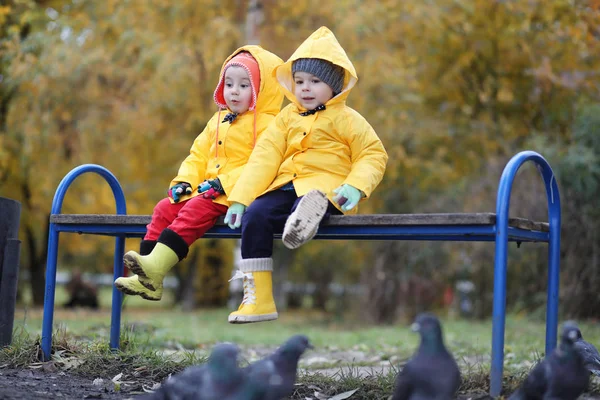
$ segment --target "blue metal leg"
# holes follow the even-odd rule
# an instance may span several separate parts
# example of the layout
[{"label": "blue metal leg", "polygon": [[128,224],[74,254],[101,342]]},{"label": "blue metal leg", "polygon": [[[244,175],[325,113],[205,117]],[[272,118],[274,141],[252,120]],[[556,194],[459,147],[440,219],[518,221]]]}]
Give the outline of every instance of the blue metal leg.
[{"label": "blue metal leg", "polygon": [[[46,272],[45,291],[42,330],[42,337],[41,344],[44,362],[50,360],[51,355],[53,319],[55,296],[56,275],[57,265],[57,258],[59,238],[59,233],[51,222],[49,229],[48,250]],[[33,280],[35,277],[31,277]]]},{"label": "blue metal leg", "polygon": [[546,356],[553,351],[557,344],[558,315],[559,297],[560,265],[560,233],[561,219],[560,202],[555,180],[550,170],[543,173],[546,183],[549,201],[549,216],[550,234],[548,254],[549,262],[548,277],[547,300],[546,333]]},{"label": "blue metal leg", "polygon": [[[120,330],[122,301],[122,294],[113,284],[112,296],[111,313],[110,348],[113,349],[118,349],[120,344]],[[123,261],[125,240],[125,236],[120,236],[116,238],[114,260],[113,281],[122,276],[123,276]]]},{"label": "blue metal leg", "polygon": [[[495,398],[501,394],[502,386],[505,330],[506,296],[507,262],[508,240],[508,210],[504,213],[497,214],[497,227],[495,247],[494,285],[493,300],[492,351],[490,385],[490,395]],[[506,196],[506,193],[498,195]]]},{"label": "blue metal leg", "polygon": [[560,254],[559,256],[560,238],[559,234],[553,233],[551,231],[551,238],[548,251],[549,259],[548,284],[547,293],[547,305],[546,328],[546,345],[545,347],[546,355],[550,354],[556,346],[557,342],[558,316],[559,294],[559,277],[560,273],[559,268]]}]

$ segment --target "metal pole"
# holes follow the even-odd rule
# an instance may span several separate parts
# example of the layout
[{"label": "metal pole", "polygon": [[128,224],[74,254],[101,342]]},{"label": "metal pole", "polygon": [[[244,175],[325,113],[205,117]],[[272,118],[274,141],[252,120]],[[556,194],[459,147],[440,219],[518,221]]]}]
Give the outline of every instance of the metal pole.
[{"label": "metal pole", "polygon": [[[49,229],[48,253],[46,272],[46,284],[44,302],[44,312],[42,326],[42,351],[44,360],[50,360],[51,356],[52,334],[54,308],[58,247],[60,227],[51,222]],[[51,212],[52,215],[61,214],[62,205],[67,191],[74,180],[82,174],[92,172],[102,176],[111,187],[116,204],[116,213],[120,215],[126,215],[126,204],[123,191],[116,177],[107,168],[94,164],[85,164],[72,169],[61,181],[54,195]],[[118,348],[120,333],[121,302],[114,302],[115,298],[120,299],[120,292],[116,295],[117,290],[113,287],[113,295],[111,329],[111,348]],[[119,251],[120,241],[124,242],[124,237],[117,238],[116,250]],[[115,254],[115,271],[119,268],[122,272],[122,266],[118,267]],[[121,258],[124,251],[121,250]]]},{"label": "metal pole", "polygon": [[518,169],[527,161],[533,161],[540,172],[545,184],[548,204],[550,232],[549,239],[548,282],[546,332],[546,356],[556,348],[558,316],[559,271],[560,227],[561,219],[560,200],[557,183],[553,172],[548,162],[538,153],[531,151],[523,151],[512,157],[506,166],[500,180],[496,208],[496,245],[494,279],[492,342],[492,352],[490,386],[490,396],[495,397],[500,395],[502,388],[506,300],[506,287],[509,209],[512,185]]}]

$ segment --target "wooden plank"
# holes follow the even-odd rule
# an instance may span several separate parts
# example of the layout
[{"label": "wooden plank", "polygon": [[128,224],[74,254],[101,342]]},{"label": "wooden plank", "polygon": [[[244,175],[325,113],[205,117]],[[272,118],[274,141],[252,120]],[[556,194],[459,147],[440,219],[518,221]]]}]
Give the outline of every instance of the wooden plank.
[{"label": "wooden plank", "polygon": [[[495,213],[431,213],[429,214],[377,214],[342,216],[332,216],[329,220],[324,222],[323,225],[332,226],[420,226],[453,225],[461,226],[470,225],[495,225]],[[58,214],[50,216],[50,222],[65,224],[89,224],[112,225],[147,225],[152,220],[150,215],[85,214]],[[510,218],[509,226],[526,230],[533,230],[547,232],[549,228],[547,223],[533,221],[521,218]],[[218,221],[216,225],[224,225],[222,216]]]},{"label": "wooden plank", "polygon": [[509,220],[509,226],[526,230],[534,231],[549,232],[549,224],[546,222],[542,222],[534,221],[522,218],[512,217]]},{"label": "wooden plank", "polygon": [[73,224],[92,224],[115,225],[148,225],[151,221],[151,215],[127,215],[105,214],[52,214],[50,217],[50,223]]},{"label": "wooden plank", "polygon": [[341,216],[333,216],[322,225],[341,226],[403,226],[444,225],[490,225],[495,223],[495,214],[491,213],[430,213],[426,214],[374,214]]}]

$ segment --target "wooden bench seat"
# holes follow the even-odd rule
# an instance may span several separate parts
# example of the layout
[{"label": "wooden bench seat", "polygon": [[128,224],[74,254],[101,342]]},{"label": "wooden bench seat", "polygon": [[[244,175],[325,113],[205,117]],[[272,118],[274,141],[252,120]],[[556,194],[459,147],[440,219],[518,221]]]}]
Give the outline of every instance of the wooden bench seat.
[{"label": "wooden bench seat", "polygon": [[[323,223],[315,239],[347,239],[376,240],[400,238],[404,239],[470,241],[476,240],[491,241],[495,239],[496,227],[496,213],[432,213],[428,214],[378,214],[339,216],[332,216]],[[146,231],[146,225],[152,220],[150,215],[84,214],[53,214],[50,218],[50,222],[61,226],[61,231],[115,236],[121,234],[127,237],[143,237]],[[509,218],[509,240],[519,242],[527,242],[548,241],[549,224],[545,222],[537,222],[522,218]],[[214,228],[208,231],[205,238],[239,238],[241,234],[240,230],[231,230],[220,217]]]}]

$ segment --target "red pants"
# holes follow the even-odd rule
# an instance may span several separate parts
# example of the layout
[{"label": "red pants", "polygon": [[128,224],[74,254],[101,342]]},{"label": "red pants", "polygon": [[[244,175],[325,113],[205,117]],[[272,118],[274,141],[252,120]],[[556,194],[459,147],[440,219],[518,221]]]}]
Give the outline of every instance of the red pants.
[{"label": "red pants", "polygon": [[188,200],[177,203],[171,204],[168,198],[163,199],[155,206],[150,224],[147,225],[147,232],[143,240],[151,240],[156,241],[164,229],[168,228],[178,234],[189,246],[205,234],[207,230],[214,226],[218,217],[226,214],[228,207],[220,204],[215,203],[210,199],[206,199],[201,196],[197,196]]}]

